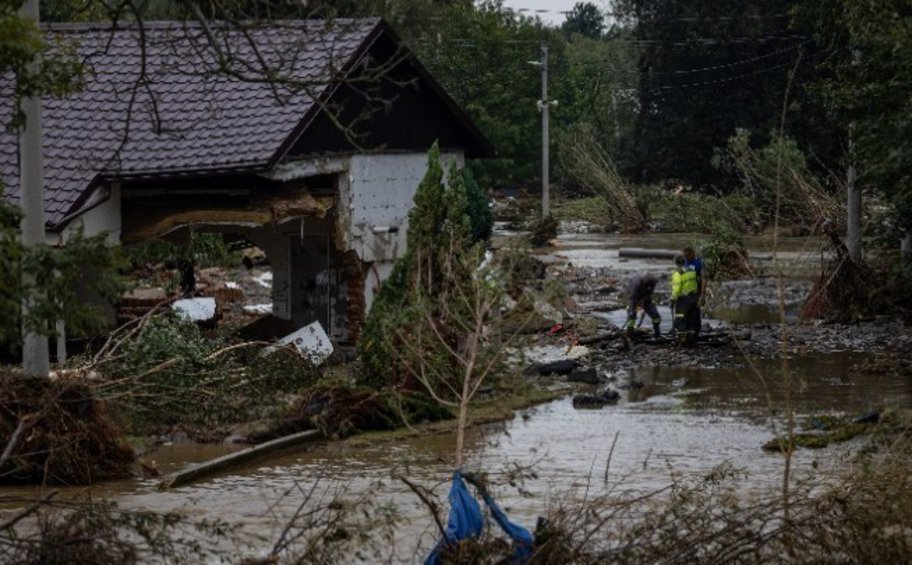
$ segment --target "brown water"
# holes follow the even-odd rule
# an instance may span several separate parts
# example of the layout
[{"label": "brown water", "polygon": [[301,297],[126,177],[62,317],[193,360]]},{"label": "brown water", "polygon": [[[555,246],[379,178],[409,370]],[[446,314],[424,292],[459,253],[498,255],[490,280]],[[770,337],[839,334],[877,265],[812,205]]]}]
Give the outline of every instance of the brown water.
[{"label": "brown water", "polygon": [[[680,250],[687,246],[693,246],[699,249],[700,245],[708,240],[708,235],[693,233],[650,233],[646,234],[561,234],[555,241],[553,247],[541,250],[540,258],[547,263],[568,263],[578,267],[611,268],[622,275],[637,272],[668,272],[672,261],[666,259],[620,258],[617,251],[623,247],[663,250]],[[744,241],[757,272],[775,273],[782,272],[791,277],[811,277],[819,272],[822,259],[826,256],[820,252],[825,247],[822,238],[810,237],[779,238],[775,242],[771,236],[745,236]],[[503,238],[501,242],[507,242],[510,238]]]},{"label": "brown water", "polygon": [[[619,405],[596,410],[576,410],[568,397],[527,410],[507,422],[474,430],[469,436],[467,469],[489,471],[497,485],[495,495],[514,520],[531,527],[550,505],[581,498],[588,484],[591,494],[606,488],[602,478],[614,437],[619,437],[610,460],[609,485],[642,492],[669,485],[672,474],[699,476],[725,461],[748,472],[740,482],[744,493],[775,489],[781,480],[782,457],[761,451],[760,446],[773,437],[773,428],[782,414],[768,409],[767,390],[776,402],[781,372],[777,363],[761,361],[755,369],[640,368],[631,375],[644,386],[631,390]],[[369,494],[374,503],[394,509],[403,519],[395,538],[395,560],[412,561],[434,543],[434,532],[426,508],[394,474],[402,474],[419,483],[436,488],[435,492],[445,499],[455,440],[451,435],[437,435],[388,443],[342,442],[317,444],[308,449],[248,466],[195,485],[159,493],[156,480],[139,480],[99,485],[92,489],[95,496],[116,500],[126,508],[162,511],[179,511],[194,519],[218,519],[241,525],[234,535],[213,543],[231,555],[264,553],[304,497],[302,493],[316,485],[313,504],[325,504],[336,494],[353,501]],[[802,414],[838,411],[853,414],[887,403],[912,405],[912,384],[898,377],[853,371],[866,356],[844,353],[793,359],[790,364],[796,386],[795,407]],[[164,446],[150,455],[164,472],[176,470],[190,462],[212,458],[234,447],[191,445]],[[824,473],[841,463],[855,443],[821,450],[800,450],[795,457],[796,474]],[[531,468],[536,474],[515,487],[507,484],[508,472],[518,466]]]}]

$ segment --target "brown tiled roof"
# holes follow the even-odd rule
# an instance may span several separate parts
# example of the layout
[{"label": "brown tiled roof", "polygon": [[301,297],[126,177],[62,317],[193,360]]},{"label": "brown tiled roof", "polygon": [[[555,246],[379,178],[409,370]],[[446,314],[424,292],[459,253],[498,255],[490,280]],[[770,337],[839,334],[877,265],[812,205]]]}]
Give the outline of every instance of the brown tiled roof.
[{"label": "brown tiled roof", "polygon": [[[277,158],[283,146],[344,68],[356,62],[381,25],[379,19],[351,20],[287,22],[241,31],[224,27],[205,30],[198,25],[159,23],[143,25],[144,42],[136,25],[115,29],[92,24],[47,26],[46,33],[56,40],[72,41],[87,64],[88,77],[83,91],[63,99],[44,99],[43,107],[46,208],[48,225],[55,226],[77,211],[92,185],[101,178],[129,178],[173,173],[266,168]],[[11,132],[0,130],[0,180],[5,186],[8,200],[19,201],[17,137]],[[0,119],[4,124],[12,114],[11,76],[0,77]],[[272,72],[279,80],[263,80]],[[226,64],[219,67],[219,56]]]}]

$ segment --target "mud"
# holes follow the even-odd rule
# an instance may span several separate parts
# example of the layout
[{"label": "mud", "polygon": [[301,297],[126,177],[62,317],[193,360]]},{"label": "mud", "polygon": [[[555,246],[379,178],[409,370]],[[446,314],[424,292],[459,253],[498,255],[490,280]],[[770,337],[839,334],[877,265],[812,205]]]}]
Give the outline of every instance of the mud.
[{"label": "mud", "polygon": [[[705,329],[739,333],[750,332],[750,339],[734,341],[723,347],[682,349],[667,345],[635,344],[631,347],[618,340],[602,342],[592,347],[592,354],[582,363],[608,374],[630,371],[639,367],[743,367],[746,359],[769,359],[838,352],[864,352],[890,358],[912,349],[912,334],[900,321],[884,318],[846,325],[799,319],[798,314],[812,284],[806,274],[816,272],[825,256],[815,251],[819,242],[806,238],[787,238],[776,242],[778,249],[771,248],[772,241],[765,238],[749,238],[748,242],[757,256],[772,255],[777,261],[768,270],[784,273],[782,277],[765,275],[749,279],[726,281],[710,281],[703,319]],[[579,327],[591,334],[600,331],[617,331],[626,321],[624,285],[627,279],[635,273],[649,272],[661,276],[654,298],[662,318],[661,331],[667,334],[671,329],[671,313],[667,306],[670,291],[667,277],[671,269],[668,261],[647,259],[626,260],[617,256],[617,247],[628,246],[654,249],[679,249],[701,237],[693,234],[665,234],[623,235],[573,233],[561,235],[549,253],[539,256],[548,265],[547,278],[562,281],[570,312]],[[550,336],[540,341],[559,340],[561,336]],[[647,320],[642,328],[650,328]]]}]

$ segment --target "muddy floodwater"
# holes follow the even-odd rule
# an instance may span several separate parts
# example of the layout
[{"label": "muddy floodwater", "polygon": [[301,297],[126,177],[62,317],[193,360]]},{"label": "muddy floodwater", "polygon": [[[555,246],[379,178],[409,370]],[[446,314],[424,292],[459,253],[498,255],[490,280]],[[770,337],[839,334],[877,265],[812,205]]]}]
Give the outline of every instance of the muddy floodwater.
[{"label": "muddy floodwater", "polygon": [[[781,364],[763,360],[754,367],[713,369],[650,367],[635,369],[629,377],[633,384],[618,405],[597,409],[575,409],[568,397],[525,410],[511,420],[474,430],[470,437],[467,469],[488,471],[498,485],[495,494],[514,520],[531,527],[550,505],[581,500],[588,485],[592,493],[604,488],[605,466],[616,435],[608,477],[610,485],[644,493],[670,484],[672,475],[697,477],[726,462],[747,472],[739,484],[745,495],[776,488],[781,480],[783,457],[762,451],[760,446],[773,437],[774,427],[781,424],[781,414],[769,409],[767,402],[780,396]],[[403,483],[393,478],[397,473],[432,488],[445,499],[455,439],[449,434],[440,434],[392,442],[328,442],[168,492],[158,492],[156,479],[128,481],[94,486],[92,495],[118,501],[124,508],[181,512],[193,519],[217,519],[240,525],[238,530],[215,545],[233,556],[266,553],[308,490],[316,484],[312,501],[325,504],[337,494],[350,501],[369,497],[373,503],[393,508],[402,520],[389,552],[400,562],[418,561],[435,539],[428,511]],[[877,405],[912,405],[912,388],[906,379],[861,371],[867,354],[840,353],[796,358],[789,365],[795,388],[795,407],[799,414],[842,413],[859,414]],[[148,455],[166,473],[234,449],[227,446],[181,444],[162,447]],[[821,450],[800,450],[796,456],[796,475],[824,474],[842,464],[861,440]],[[534,473],[512,487],[507,473],[519,466]]]},{"label": "muddy floodwater", "polygon": [[[466,469],[487,471],[493,480],[495,497],[514,520],[530,528],[554,504],[566,504],[603,489],[609,455],[608,486],[644,493],[666,487],[674,476],[701,476],[724,462],[746,471],[738,484],[745,496],[777,488],[782,481],[783,456],[762,451],[761,446],[782,430],[783,363],[779,360],[756,359],[733,366],[711,367],[644,366],[614,373],[612,386],[622,390],[619,404],[598,409],[575,409],[569,396],[520,412],[508,421],[471,430]],[[192,519],[219,519],[238,526],[236,533],[212,543],[233,558],[267,553],[306,492],[311,492],[311,505],[328,504],[336,495],[350,501],[367,499],[393,512],[402,519],[387,551],[393,561],[420,562],[435,540],[435,528],[426,508],[396,474],[434,489],[445,504],[455,439],[446,433],[395,440],[324,442],[185,487],[160,493],[156,479],[126,481],[93,486],[93,496],[114,500],[130,510],[179,511]],[[912,406],[912,385],[904,375],[866,372],[870,351],[795,354],[787,364],[794,408],[799,415],[828,414],[859,415],[879,406]],[[619,259],[618,247],[675,249],[695,241],[692,236],[609,236],[583,234],[560,237],[559,245],[542,256],[545,261],[612,269],[620,277],[639,270],[668,271],[668,261]],[[239,448],[235,446],[165,445],[146,455],[165,474]],[[793,467],[795,475],[824,475],[846,463],[846,458],[866,440],[858,438],[848,443],[817,450],[798,450]],[[789,275],[798,279],[818,270],[820,257],[812,240],[783,242],[777,259],[797,265]],[[768,305],[757,304],[718,313],[719,322],[768,322],[778,318]],[[769,240],[747,241],[753,252],[770,255]],[[626,317],[622,311],[600,314],[601,320],[619,325]],[[514,481],[516,468],[523,469],[523,480]]]}]

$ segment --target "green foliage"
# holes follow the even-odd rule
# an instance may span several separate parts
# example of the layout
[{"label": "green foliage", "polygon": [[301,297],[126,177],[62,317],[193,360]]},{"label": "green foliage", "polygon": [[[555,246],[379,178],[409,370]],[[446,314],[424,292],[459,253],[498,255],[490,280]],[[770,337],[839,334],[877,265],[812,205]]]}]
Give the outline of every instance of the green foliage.
[{"label": "green foliage", "polygon": [[535,21],[504,8],[501,3],[487,0],[476,5],[470,2],[456,2],[445,4],[426,0],[418,2],[396,2],[401,8],[387,15],[394,26],[416,51],[420,59],[460,106],[464,108],[498,151],[498,157],[473,164],[479,180],[484,185],[514,184],[536,178],[538,171],[538,154],[540,150],[539,115],[536,105],[540,88],[538,70],[526,62],[538,58],[538,41],[547,37],[547,32]]},{"label": "green foliage", "polygon": [[470,247],[474,241],[473,234],[473,225],[469,214],[470,206],[465,177],[457,167],[455,162],[451,162],[446,181],[448,185],[445,192],[445,217],[443,225],[447,242],[450,246],[450,254],[461,251]]},{"label": "green foliage", "polygon": [[14,83],[13,92],[15,102],[12,116],[0,116],[0,124],[12,128],[22,127],[25,119],[19,108],[19,101],[23,98],[37,96],[50,96],[61,97],[82,87],[83,67],[72,46],[60,44],[50,45],[44,41],[35,21],[21,15],[18,11],[23,2],[16,0],[0,0],[0,75],[13,75],[17,78]]},{"label": "green foliage", "polygon": [[715,196],[695,193],[688,191],[679,194],[655,185],[639,187],[635,193],[637,206],[647,219],[663,231],[674,232],[694,232],[709,233],[714,231],[718,223],[723,223],[740,232],[749,232],[759,227],[759,218],[752,197],[737,194],[724,196]]},{"label": "green foliage", "polygon": [[443,181],[443,171],[440,164],[440,153],[436,142],[428,153],[427,170],[414,195],[414,206],[409,213],[409,226],[407,236],[407,246],[405,263],[413,266],[409,283],[422,280],[432,285],[435,277],[439,277],[434,264],[436,247],[435,243],[439,237],[445,217],[445,206]]},{"label": "green foliage", "polygon": [[189,245],[172,243],[164,240],[154,240],[134,245],[126,248],[126,254],[131,264],[135,267],[151,263],[159,263],[174,264],[181,261],[193,259],[195,266],[203,268],[210,267],[232,267],[238,265],[239,257],[228,248],[220,234],[212,233],[193,233]]},{"label": "green foliage", "polygon": [[644,41],[637,66],[631,70],[638,78],[638,106],[642,110],[636,119],[635,146],[636,160],[625,170],[639,182],[652,182],[668,179],[680,179],[692,186],[725,189],[732,179],[726,171],[710,166],[714,148],[722,146],[738,127],[768,132],[779,125],[790,72],[797,67],[791,86],[790,109],[800,110],[794,125],[787,124],[814,148],[820,157],[829,157],[839,144],[820,109],[809,101],[802,88],[814,71],[814,46],[799,38],[771,41],[770,37],[784,38],[805,31],[786,16],[793,0],[628,0],[618,6],[635,24],[635,37]]},{"label": "green foliage", "polygon": [[88,238],[78,229],[72,233],[63,247],[39,246],[26,249],[18,240],[20,212],[4,202],[0,202],[0,343],[18,343],[21,330],[21,305],[26,296],[30,297],[30,304],[25,324],[31,331],[46,335],[54,334],[54,322],[61,320],[65,322],[69,337],[86,337],[95,335],[109,324],[104,311],[104,304],[111,304],[123,289],[122,271],[124,262],[119,249],[105,244],[106,234]]},{"label": "green foliage", "polygon": [[590,2],[577,2],[567,15],[565,21],[562,26],[562,30],[566,33],[571,34],[577,34],[594,39],[600,38],[604,29],[604,17],[601,13],[596,5]]},{"label": "green foliage", "polygon": [[[395,264],[392,274],[384,283],[372,306],[359,341],[359,352],[362,363],[361,383],[374,387],[389,385],[407,385],[408,381],[403,340],[411,339],[409,332],[429,319],[437,319],[440,312],[440,302],[450,299],[454,290],[471,276],[469,265],[477,265],[480,259],[473,249],[469,194],[464,175],[451,163],[448,175],[448,186],[443,186],[443,172],[439,162],[439,150],[435,144],[428,153],[428,169],[417,190],[414,199],[415,204],[409,214],[409,230],[407,236],[407,252]],[[446,356],[444,351],[425,351],[428,356],[439,355],[443,363]]]},{"label": "green foliage", "polygon": [[18,340],[20,335],[19,324],[23,292],[21,276],[22,272],[20,267],[25,250],[18,240],[18,230],[21,214],[18,210],[0,201],[0,264],[0,321],[0,342],[5,343]]},{"label": "green foliage", "polygon": [[846,161],[855,162],[861,174],[860,182],[885,194],[896,211],[902,228],[906,230],[912,229],[912,134],[912,101],[908,95],[908,85],[912,79],[912,29],[908,2],[904,0],[873,0],[869,2],[838,0],[823,3],[808,0],[798,3],[797,14],[815,30],[816,40],[829,49],[829,56],[822,62],[820,75],[811,90],[832,114],[835,122],[851,125],[854,154],[846,154]]},{"label": "green foliage", "polygon": [[471,224],[472,237],[474,241],[485,241],[489,239],[493,231],[494,222],[492,212],[487,197],[475,179],[471,171],[468,167],[464,167],[461,171],[466,190],[466,194],[468,202],[468,207],[467,211]]},{"label": "green foliage", "polygon": [[611,216],[612,210],[610,205],[605,199],[598,196],[589,196],[587,197],[569,198],[560,200],[553,203],[553,214],[556,219],[560,221],[585,221],[597,226],[604,227]]},{"label": "green foliage", "polygon": [[723,280],[729,278],[739,278],[751,273],[749,258],[741,233],[724,222],[717,222],[714,226],[710,239],[699,248],[706,265],[707,270],[715,280]]}]

